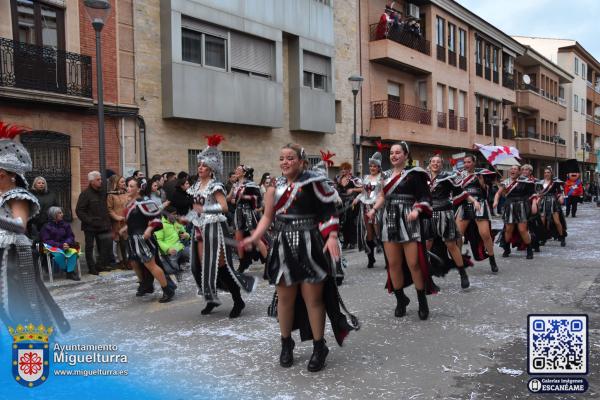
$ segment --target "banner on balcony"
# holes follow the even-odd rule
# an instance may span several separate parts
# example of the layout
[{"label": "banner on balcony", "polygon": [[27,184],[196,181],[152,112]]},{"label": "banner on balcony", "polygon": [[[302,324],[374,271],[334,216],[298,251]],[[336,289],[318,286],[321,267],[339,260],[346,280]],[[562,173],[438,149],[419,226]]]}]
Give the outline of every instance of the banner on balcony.
[{"label": "banner on balcony", "polygon": [[509,163],[513,163],[515,159],[520,159],[519,151],[515,147],[507,146],[503,146],[483,145],[475,143],[475,147],[481,152],[491,165],[495,165]]}]

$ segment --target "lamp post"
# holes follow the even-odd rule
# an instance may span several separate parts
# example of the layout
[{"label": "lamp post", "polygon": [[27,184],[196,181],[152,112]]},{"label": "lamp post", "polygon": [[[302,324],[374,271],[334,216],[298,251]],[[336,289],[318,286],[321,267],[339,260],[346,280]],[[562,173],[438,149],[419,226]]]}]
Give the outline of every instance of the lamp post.
[{"label": "lamp post", "polygon": [[560,136],[559,135],[555,135],[554,137],[553,135],[554,149],[554,155],[555,171],[555,175],[558,176],[558,163],[557,150],[557,146],[560,140]]},{"label": "lamp post", "polygon": [[491,128],[492,132],[491,131],[493,141],[493,145],[496,146],[496,137],[494,129],[494,127],[498,124],[499,120],[498,116],[494,115],[490,118],[491,126],[492,124]]},{"label": "lamp post", "polygon": [[357,95],[360,90],[362,85],[363,79],[360,75],[353,75],[348,78],[351,85],[353,95],[354,105],[353,138],[352,142],[353,148],[353,175],[357,176],[358,175],[357,171],[359,158],[359,152],[360,144],[357,145],[357,106]]},{"label": "lamp post", "polygon": [[111,6],[108,0],[84,0],[85,9],[88,16],[95,31],[96,41],[96,58],[97,80],[98,121],[99,159],[99,167],[103,182],[106,183],[106,170],[105,147],[104,116],[103,86],[102,69],[101,44],[101,32],[109,15]]}]

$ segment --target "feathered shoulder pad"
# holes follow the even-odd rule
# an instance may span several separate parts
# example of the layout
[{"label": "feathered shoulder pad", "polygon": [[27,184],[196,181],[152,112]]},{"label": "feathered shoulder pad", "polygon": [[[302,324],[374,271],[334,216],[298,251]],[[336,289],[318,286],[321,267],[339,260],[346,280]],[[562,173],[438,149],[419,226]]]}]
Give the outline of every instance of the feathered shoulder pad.
[{"label": "feathered shoulder pad", "polygon": [[23,188],[17,187],[18,188],[11,189],[4,193],[0,197],[0,207],[4,207],[7,202],[11,200],[23,200],[28,202],[30,206],[30,214],[29,218],[35,217],[40,211],[40,206],[38,201],[36,197],[30,192]]}]

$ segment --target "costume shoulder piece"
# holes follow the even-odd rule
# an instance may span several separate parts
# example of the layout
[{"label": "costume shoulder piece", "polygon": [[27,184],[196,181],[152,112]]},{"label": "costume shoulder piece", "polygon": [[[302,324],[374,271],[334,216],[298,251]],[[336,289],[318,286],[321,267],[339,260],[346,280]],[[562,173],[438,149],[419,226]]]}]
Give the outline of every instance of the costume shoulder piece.
[{"label": "costume shoulder piece", "polygon": [[337,193],[327,182],[327,177],[320,173],[312,170],[302,171],[300,176],[294,182],[288,183],[286,178],[282,176],[277,179],[275,185],[275,206],[276,214],[284,213],[293,202],[299,190],[303,187],[309,184],[314,184],[314,191],[317,197],[322,201],[327,202],[331,202],[335,201]]},{"label": "costume shoulder piece", "polygon": [[437,175],[436,180],[437,182],[450,181],[453,183],[455,183],[457,176],[455,173],[446,171],[442,171]]},{"label": "costume shoulder piece", "polygon": [[161,209],[157,204],[157,203],[152,200],[148,198],[144,198],[135,202],[135,204],[142,214],[148,217],[156,217],[160,215]]},{"label": "costume shoulder piece", "polygon": [[218,191],[223,192],[221,193],[225,194],[225,188],[222,182],[215,180],[211,180],[207,186],[206,191],[210,194],[212,194]]},{"label": "costume shoulder piece", "polygon": [[29,202],[30,206],[30,214],[29,218],[35,217],[40,211],[40,206],[38,201],[36,197],[30,192],[23,188],[18,187],[7,191],[0,196],[0,207],[4,207],[7,202],[11,200],[23,200]]}]

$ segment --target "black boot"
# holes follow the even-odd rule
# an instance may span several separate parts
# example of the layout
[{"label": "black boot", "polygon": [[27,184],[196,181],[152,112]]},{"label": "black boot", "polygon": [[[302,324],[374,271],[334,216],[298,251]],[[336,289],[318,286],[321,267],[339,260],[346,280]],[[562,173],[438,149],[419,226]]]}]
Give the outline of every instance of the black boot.
[{"label": "black boot", "polygon": [[373,268],[375,263],[375,258],[374,254],[375,250],[375,243],[372,241],[367,241],[367,245],[369,249],[368,260],[367,268]]},{"label": "black boot", "polygon": [[393,291],[397,301],[397,305],[395,311],[395,317],[402,317],[406,315],[406,308],[409,303],[410,303],[410,299],[405,295],[403,289],[397,289]]},{"label": "black boot", "polygon": [[66,277],[68,279],[75,281],[80,281],[80,278],[73,272],[67,272]]},{"label": "black boot", "polygon": [[563,236],[560,236],[560,245],[561,247],[565,247],[566,246],[566,242],[564,234]]},{"label": "black boot", "polygon": [[233,287],[229,287],[234,303],[234,305],[229,315],[229,318],[235,318],[239,317],[242,311],[245,307],[245,304],[241,297],[240,288],[235,284],[231,286]]},{"label": "black boot", "polygon": [[290,368],[293,364],[293,350],[295,346],[295,343],[291,336],[287,338],[281,337],[282,347],[280,357],[280,365],[285,368]]},{"label": "black boot", "polygon": [[526,252],[527,252],[526,259],[533,259],[533,249],[531,244],[530,243],[527,247]]},{"label": "black boot", "polygon": [[241,273],[245,272],[245,271],[251,264],[251,260],[247,255],[243,255],[245,256],[240,260],[240,263],[237,271]]},{"label": "black boot", "polygon": [[498,271],[498,267],[496,263],[495,257],[496,256],[492,255],[488,257],[490,258],[489,259],[491,270],[493,273],[497,273]]},{"label": "black boot", "polygon": [[465,289],[469,287],[470,286],[470,282],[465,268],[464,266],[462,267],[458,267],[458,271],[460,275],[461,287],[463,289]]},{"label": "black boot", "polygon": [[217,307],[220,304],[212,302],[208,302],[204,309],[200,311],[202,315],[207,315],[211,313],[213,309]]},{"label": "black boot", "polygon": [[429,311],[427,299],[426,295],[425,290],[417,290],[417,295],[419,306],[418,314],[420,319],[422,320],[426,320],[427,319],[429,315]]},{"label": "black boot", "polygon": [[509,257],[509,256],[511,253],[510,243],[504,243],[503,247],[504,251],[502,255],[503,258]]},{"label": "black boot", "polygon": [[166,303],[171,301],[175,294],[175,290],[170,286],[168,285],[162,288],[163,292],[163,296],[159,299],[159,303]]},{"label": "black boot", "polygon": [[313,372],[317,372],[323,369],[326,365],[326,358],[329,352],[328,348],[324,339],[321,339],[317,341],[313,341],[313,353],[311,357],[307,367],[308,371]]}]

